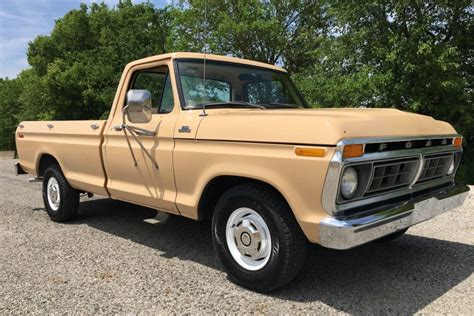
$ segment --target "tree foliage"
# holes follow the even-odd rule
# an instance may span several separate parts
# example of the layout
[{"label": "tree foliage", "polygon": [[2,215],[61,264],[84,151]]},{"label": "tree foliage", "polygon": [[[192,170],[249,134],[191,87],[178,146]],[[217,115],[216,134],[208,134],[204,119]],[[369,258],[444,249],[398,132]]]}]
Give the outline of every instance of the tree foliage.
[{"label": "tree foliage", "polygon": [[[116,9],[110,9],[104,3],[98,4],[94,3],[89,7],[82,4],[78,10],[73,10],[57,21],[50,35],[38,37],[29,44],[28,59],[32,73],[24,76],[30,78],[37,77],[33,81],[23,80],[25,85],[37,85],[43,89],[28,90],[43,94],[33,108],[42,108],[41,113],[30,108],[28,119],[39,117],[54,119],[90,119],[99,117],[108,110],[111,103],[124,66],[130,61],[164,52],[167,35],[168,15],[166,10],[157,10],[150,3],[134,5],[129,1],[121,1]],[[25,104],[33,105],[34,100],[25,94]]]},{"label": "tree foliage", "polygon": [[474,182],[474,109],[472,102],[473,78],[473,6],[469,0],[449,1],[425,0],[344,1],[340,0],[180,0],[174,7],[156,8],[150,3],[134,4],[129,0],[123,0],[113,9],[104,4],[82,5],[58,20],[50,35],[38,37],[29,44],[28,61],[31,67],[21,72],[15,80],[0,80],[0,148],[13,148],[13,133],[19,121],[41,119],[89,119],[106,117],[124,66],[131,60],[170,51],[203,51],[257,60],[280,65],[289,69],[308,102],[316,107],[350,107],[363,105],[369,107],[392,107],[428,115],[451,122],[466,139],[464,165],[460,175],[464,180]]},{"label": "tree foliage", "polygon": [[316,106],[331,106],[344,107],[362,105],[370,107],[391,107],[432,116],[452,123],[460,133],[464,135],[467,144],[464,161],[463,180],[474,182],[474,130],[474,107],[472,103],[473,81],[473,44],[472,35],[474,31],[472,20],[473,8],[469,0],[451,1],[414,1],[410,0],[394,1],[366,1],[360,2],[335,0],[330,3],[327,13],[331,26],[319,49],[313,51],[314,64],[296,75],[297,82],[305,94],[308,102]]},{"label": "tree foliage", "polygon": [[[211,0],[207,1],[208,9],[205,13],[205,0],[193,0],[182,4],[173,13],[173,40],[171,44],[172,49],[180,51],[203,51],[205,43],[207,43],[209,52],[266,62],[272,64],[281,64],[291,71],[297,71],[299,67],[310,64],[307,54],[317,49],[319,45],[319,40],[325,29],[325,22],[323,6],[315,0],[296,0],[262,1],[256,0],[234,1]],[[205,14],[207,18],[207,24],[203,22]]]},{"label": "tree foliage", "polygon": [[18,123],[16,117],[19,111],[20,103],[18,96],[20,93],[19,87],[16,81],[9,80],[5,80],[0,78],[0,148],[10,149],[14,147],[14,136],[12,132],[15,130]]}]

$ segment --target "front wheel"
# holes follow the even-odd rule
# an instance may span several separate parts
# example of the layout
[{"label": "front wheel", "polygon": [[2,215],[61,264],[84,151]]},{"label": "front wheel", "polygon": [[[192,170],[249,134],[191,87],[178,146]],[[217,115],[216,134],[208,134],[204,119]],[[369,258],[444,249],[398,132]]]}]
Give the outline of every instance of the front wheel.
[{"label": "front wheel", "polygon": [[291,212],[291,210],[281,196],[269,188],[261,185],[243,184],[230,189],[222,196],[217,205],[213,216],[212,229],[213,243],[219,258],[228,274],[230,279],[239,285],[261,292],[271,291],[283,286],[292,280],[302,268],[306,252],[307,241]]},{"label": "front wheel", "polygon": [[70,186],[58,165],[52,165],[45,170],[43,181],[43,199],[46,211],[51,219],[56,222],[62,222],[70,220],[76,216],[79,205],[79,192]]}]

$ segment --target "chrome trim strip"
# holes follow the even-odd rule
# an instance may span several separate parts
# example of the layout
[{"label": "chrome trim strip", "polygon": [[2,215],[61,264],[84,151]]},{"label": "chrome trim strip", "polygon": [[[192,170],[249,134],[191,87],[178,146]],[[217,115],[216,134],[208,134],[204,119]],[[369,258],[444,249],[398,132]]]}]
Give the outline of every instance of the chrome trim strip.
[{"label": "chrome trim strip", "polygon": [[[328,214],[332,216],[337,216],[338,212],[352,208],[407,194],[420,190],[431,186],[436,186],[439,181],[431,181],[418,185],[368,198],[340,205],[336,204],[341,171],[345,165],[358,162],[367,162],[375,160],[406,157],[412,155],[425,155],[434,153],[455,152],[462,151],[462,148],[458,148],[450,145],[401,150],[364,154],[362,157],[343,159],[342,155],[344,147],[349,144],[362,144],[395,141],[399,141],[420,140],[442,138],[450,138],[463,137],[458,134],[452,134],[448,135],[438,135],[424,136],[402,137],[354,138],[340,140],[336,145],[335,152],[330,162],[326,176],[321,202],[323,207]],[[442,180],[441,183],[447,182],[454,177],[446,177],[437,180]]]},{"label": "chrome trim strip", "polygon": [[343,160],[342,156],[344,144],[341,142],[339,142],[336,147],[334,154],[329,164],[324,186],[322,194],[322,205],[328,214],[333,215],[337,214],[336,204],[336,200],[337,200],[340,175],[343,168]]},{"label": "chrome trim strip", "polygon": [[462,205],[468,194],[469,188],[466,186],[456,186],[447,191],[441,191],[415,201],[409,201],[404,204],[377,212],[377,213],[366,216],[356,216],[338,219],[333,217],[324,218],[320,223],[319,230],[320,244],[326,247],[336,249],[348,249],[374,240],[414,225],[456,208]]},{"label": "chrome trim strip", "polygon": [[409,136],[403,137],[399,136],[393,137],[384,137],[350,138],[345,138],[340,140],[344,145],[353,144],[365,144],[369,143],[388,142],[404,141],[419,140],[431,139],[442,138],[450,138],[463,137],[459,134],[450,134],[448,135],[439,135],[417,136]]},{"label": "chrome trim strip", "polygon": [[412,189],[415,184],[416,184],[420,177],[423,171],[424,165],[424,161],[425,161],[422,154],[420,152],[419,156],[418,165],[418,169],[412,182],[409,186],[409,189]]},{"label": "chrome trim strip", "polygon": [[337,205],[337,212],[346,211],[358,207],[390,199],[417,192],[426,189],[430,187],[435,187],[443,184],[452,182],[454,178],[451,177],[447,178],[443,178],[428,182],[417,185],[414,188],[410,189],[406,187],[395,190],[387,193],[383,193],[379,195],[376,195],[355,201],[344,204]]}]

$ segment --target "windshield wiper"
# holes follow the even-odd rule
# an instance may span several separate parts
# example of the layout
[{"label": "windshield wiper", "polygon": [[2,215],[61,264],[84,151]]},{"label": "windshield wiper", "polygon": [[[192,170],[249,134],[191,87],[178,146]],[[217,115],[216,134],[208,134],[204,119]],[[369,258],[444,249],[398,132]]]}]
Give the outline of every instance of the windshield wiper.
[{"label": "windshield wiper", "polygon": [[294,104],[284,103],[273,102],[271,103],[267,103],[273,108],[300,108],[300,106]]},{"label": "windshield wiper", "polygon": [[206,108],[220,107],[239,108],[243,107],[247,107],[263,109],[267,108],[261,105],[247,102],[243,101],[227,101],[225,102],[218,102],[202,104],[190,105],[186,106],[185,109],[202,109],[204,104]]}]

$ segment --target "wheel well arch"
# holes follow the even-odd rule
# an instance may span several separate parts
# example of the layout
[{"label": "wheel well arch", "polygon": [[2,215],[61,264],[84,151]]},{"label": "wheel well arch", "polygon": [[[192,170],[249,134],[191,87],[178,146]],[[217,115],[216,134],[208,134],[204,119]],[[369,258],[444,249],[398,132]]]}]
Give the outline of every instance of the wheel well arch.
[{"label": "wheel well arch", "polygon": [[245,183],[250,183],[267,186],[269,188],[281,197],[289,207],[289,203],[280,191],[272,185],[264,181],[242,176],[221,175],[210,180],[206,185],[199,200],[198,207],[198,220],[207,220],[212,218],[216,204],[222,195],[231,188],[237,185]]},{"label": "wheel well arch", "polygon": [[60,165],[57,159],[53,156],[45,153],[41,155],[39,161],[38,159],[37,171],[37,175],[38,177],[42,177],[47,168],[52,165],[58,165],[60,168]]}]

